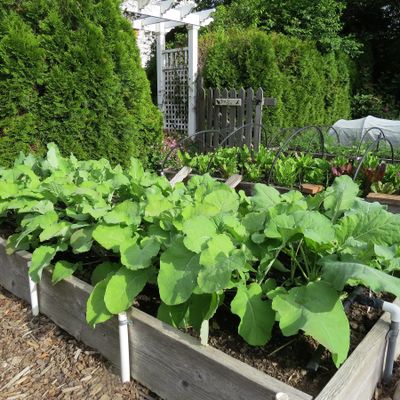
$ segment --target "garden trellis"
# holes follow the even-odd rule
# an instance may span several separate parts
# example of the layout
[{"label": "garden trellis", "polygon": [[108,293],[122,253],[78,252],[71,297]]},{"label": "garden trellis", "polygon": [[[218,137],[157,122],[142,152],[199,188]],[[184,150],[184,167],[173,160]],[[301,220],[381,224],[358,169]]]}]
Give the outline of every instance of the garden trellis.
[{"label": "garden trellis", "polygon": [[[168,92],[175,90],[172,85],[166,86],[166,77],[169,71],[165,65],[166,60],[169,56],[165,49],[165,37],[166,33],[179,26],[186,26],[188,31],[187,68],[187,131],[190,137],[196,132],[196,83],[198,67],[198,31],[200,27],[208,25],[212,20],[211,15],[214,9],[191,12],[196,8],[196,3],[192,1],[184,1],[179,3],[174,0],[127,0],[121,5],[124,12],[132,21],[133,27],[140,31],[151,32],[156,35],[157,81],[157,102],[160,110],[164,112],[164,127],[167,128],[174,124],[174,121],[166,120],[171,118],[171,113],[165,113],[167,105],[165,101],[169,101],[174,95]],[[179,115],[179,127],[182,127],[182,119]],[[173,109],[172,104],[168,104],[171,110]]]}]

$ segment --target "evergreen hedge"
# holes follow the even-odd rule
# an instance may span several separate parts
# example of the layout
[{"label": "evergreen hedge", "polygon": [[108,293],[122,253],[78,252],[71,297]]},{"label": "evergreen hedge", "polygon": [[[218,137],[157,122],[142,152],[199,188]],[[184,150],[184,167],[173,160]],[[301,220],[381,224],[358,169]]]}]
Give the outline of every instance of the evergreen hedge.
[{"label": "evergreen hedge", "polygon": [[207,87],[252,88],[256,90],[259,86],[263,88],[266,96],[277,97],[278,106],[265,108],[264,123],[267,127],[281,128],[300,127],[312,124],[329,125],[341,118],[350,117],[351,83],[351,63],[346,55],[332,52],[324,54],[318,51],[314,42],[274,33],[270,34],[257,30],[219,31],[203,35],[200,40],[200,49],[202,64],[202,73]]},{"label": "evergreen hedge", "polygon": [[10,164],[20,151],[35,150],[40,153],[48,142],[55,142],[64,154],[72,152],[80,159],[107,157],[110,161],[126,164],[131,156],[137,156],[148,162],[161,140],[161,115],[151,101],[149,84],[142,68],[134,31],[129,23],[121,14],[119,0],[2,0],[0,7],[0,164]]}]

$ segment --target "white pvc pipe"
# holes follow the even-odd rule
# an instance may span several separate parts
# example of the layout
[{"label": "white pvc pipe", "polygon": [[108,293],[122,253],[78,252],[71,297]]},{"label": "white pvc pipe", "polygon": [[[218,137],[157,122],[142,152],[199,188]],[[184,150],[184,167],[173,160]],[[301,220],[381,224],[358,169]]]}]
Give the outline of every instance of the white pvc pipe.
[{"label": "white pvc pipe", "polygon": [[209,320],[203,320],[201,325],[200,332],[200,336],[201,344],[205,346],[209,345],[208,344],[209,334]]},{"label": "white pvc pipe", "polygon": [[276,394],[275,399],[276,400],[290,400],[290,399],[288,395],[288,394],[281,392],[280,392]]},{"label": "white pvc pipe", "polygon": [[382,306],[382,310],[390,313],[391,317],[391,321],[394,322],[400,323],[400,307],[395,304],[388,302],[384,301]]},{"label": "white pvc pipe", "polygon": [[119,325],[119,332],[120,352],[121,374],[121,379],[123,383],[130,382],[130,367],[129,348],[128,325],[128,319],[126,314],[127,313],[123,312],[118,315]]},{"label": "white pvc pipe", "polygon": [[[30,292],[31,307],[33,316],[38,316],[39,314],[39,310],[38,291],[37,284],[32,280],[28,271],[28,276]],[[30,263],[28,263],[28,268],[30,267]]]}]

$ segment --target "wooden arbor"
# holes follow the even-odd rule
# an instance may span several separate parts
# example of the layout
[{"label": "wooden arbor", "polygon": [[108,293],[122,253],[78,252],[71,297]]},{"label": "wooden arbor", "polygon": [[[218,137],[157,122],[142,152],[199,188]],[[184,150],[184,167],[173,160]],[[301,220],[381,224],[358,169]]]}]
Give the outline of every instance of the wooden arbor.
[{"label": "wooden arbor", "polygon": [[196,5],[195,1],[187,0],[178,3],[176,0],[126,0],[122,5],[122,10],[131,18],[134,29],[156,33],[157,57],[157,103],[161,111],[164,111],[165,101],[165,80],[164,67],[165,35],[174,28],[180,26],[186,26],[188,30],[188,73],[187,77],[188,91],[188,104],[187,129],[189,137],[195,134],[196,128],[196,83],[198,68],[198,31],[200,27],[208,25],[212,20],[211,14],[215,9],[192,12]]}]

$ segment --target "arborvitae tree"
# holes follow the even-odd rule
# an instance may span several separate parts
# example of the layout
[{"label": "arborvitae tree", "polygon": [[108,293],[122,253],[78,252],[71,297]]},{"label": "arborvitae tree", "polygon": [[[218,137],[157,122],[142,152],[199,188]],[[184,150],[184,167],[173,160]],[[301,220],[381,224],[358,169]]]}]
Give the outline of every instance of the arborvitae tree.
[{"label": "arborvitae tree", "polygon": [[220,31],[203,35],[200,40],[200,48],[202,71],[206,87],[253,88],[263,87],[267,96],[277,97],[277,107],[264,107],[264,124],[267,129],[301,127],[308,125],[332,125],[337,119],[350,117],[350,103],[351,65],[347,56],[339,52],[321,53],[317,48],[315,42],[286,36],[281,34],[269,34],[255,29]]},{"label": "arborvitae tree", "polygon": [[126,164],[131,156],[137,156],[146,161],[150,160],[161,140],[161,115],[151,101],[148,81],[142,68],[134,31],[129,22],[120,14],[120,0],[2,0],[0,7],[0,164],[9,164],[20,151],[35,150],[41,153],[48,142],[56,142],[64,154],[72,152],[79,158],[92,158],[107,157],[110,161]]}]

